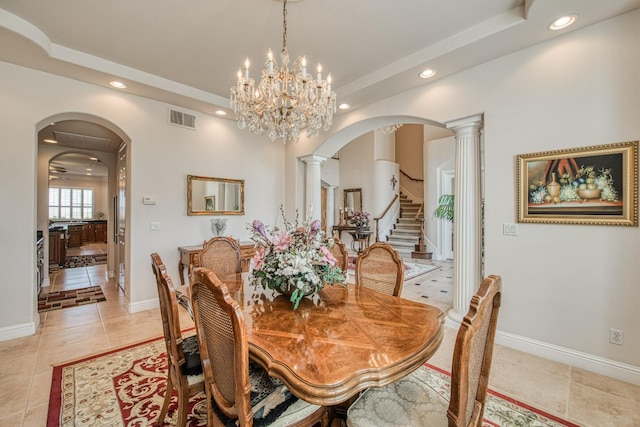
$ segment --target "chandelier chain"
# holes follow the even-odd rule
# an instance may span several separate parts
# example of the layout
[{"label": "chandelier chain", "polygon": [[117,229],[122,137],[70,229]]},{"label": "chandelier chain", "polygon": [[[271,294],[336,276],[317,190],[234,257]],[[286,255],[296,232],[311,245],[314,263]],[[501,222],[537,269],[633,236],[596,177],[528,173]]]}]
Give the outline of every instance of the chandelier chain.
[{"label": "chandelier chain", "polygon": [[287,4],[287,0],[284,0],[283,13],[283,29],[282,46],[282,51],[285,51],[287,47],[286,45],[287,39],[287,10],[286,8]]}]

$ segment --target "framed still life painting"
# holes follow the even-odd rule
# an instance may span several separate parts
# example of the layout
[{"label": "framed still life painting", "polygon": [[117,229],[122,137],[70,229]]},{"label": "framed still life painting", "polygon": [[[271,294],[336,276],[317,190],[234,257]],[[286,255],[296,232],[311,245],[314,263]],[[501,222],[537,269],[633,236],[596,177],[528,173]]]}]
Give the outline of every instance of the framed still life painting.
[{"label": "framed still life painting", "polygon": [[529,223],[587,224],[608,225],[638,226],[638,141],[619,143],[518,155],[518,222]]}]

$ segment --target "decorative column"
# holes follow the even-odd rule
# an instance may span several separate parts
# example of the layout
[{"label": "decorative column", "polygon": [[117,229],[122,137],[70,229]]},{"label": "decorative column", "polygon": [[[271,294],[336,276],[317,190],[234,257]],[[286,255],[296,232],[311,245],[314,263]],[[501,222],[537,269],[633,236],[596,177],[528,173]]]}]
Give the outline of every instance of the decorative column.
[{"label": "decorative column", "polygon": [[482,244],[481,237],[482,217],[481,204],[482,200],[480,147],[483,122],[482,114],[447,123],[446,126],[455,133],[456,144],[455,157],[456,162],[455,171],[454,230],[453,295],[453,309],[449,311],[448,317],[456,323],[460,323],[468,311],[471,298],[479,287],[482,277]]},{"label": "decorative column", "polygon": [[315,155],[308,156],[300,158],[305,163],[306,171],[305,218],[309,217],[313,220],[321,220],[321,163],[328,158]]},{"label": "decorative column", "polygon": [[332,232],[333,226],[335,223],[335,202],[334,200],[335,196],[335,192],[336,186],[326,186],[327,193],[326,198],[327,196],[326,209],[326,218],[325,222],[326,228],[326,232],[327,236],[332,237]]}]

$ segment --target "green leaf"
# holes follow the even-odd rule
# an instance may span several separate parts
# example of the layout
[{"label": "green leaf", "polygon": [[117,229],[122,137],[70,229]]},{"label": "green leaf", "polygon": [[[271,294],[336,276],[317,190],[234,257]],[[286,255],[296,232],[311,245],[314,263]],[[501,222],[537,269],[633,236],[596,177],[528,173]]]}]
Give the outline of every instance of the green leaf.
[{"label": "green leaf", "polygon": [[454,194],[446,194],[439,197],[438,202],[438,206],[434,212],[434,216],[440,219],[444,219],[448,221],[453,221],[454,217]]}]

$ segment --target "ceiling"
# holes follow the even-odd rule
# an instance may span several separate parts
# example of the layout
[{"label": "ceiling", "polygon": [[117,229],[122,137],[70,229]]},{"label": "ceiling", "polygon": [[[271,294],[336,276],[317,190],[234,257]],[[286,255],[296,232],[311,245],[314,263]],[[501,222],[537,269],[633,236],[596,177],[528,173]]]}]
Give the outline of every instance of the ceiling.
[{"label": "ceiling", "polygon": [[[70,0],[43,1],[32,0],[0,0],[0,60],[38,69],[107,87],[110,80],[119,79],[128,86],[124,91],[212,115],[218,109],[228,110],[227,118],[234,119],[229,107],[229,87],[234,84],[236,73],[247,57],[252,61],[251,75],[256,79],[270,47],[276,54],[282,48],[282,2],[278,0],[195,0],[188,1],[126,0],[92,1]],[[291,57],[306,55],[309,64],[322,63],[324,73],[331,72],[339,103],[350,103],[354,109],[396,93],[429,83],[465,69],[543,41],[640,7],[640,0],[405,0],[396,2],[377,0],[288,0],[288,46]],[[551,32],[546,28],[554,18],[567,13],[579,14],[576,24],[562,31]],[[419,79],[417,74],[427,67],[433,68],[437,73],[432,80]]]},{"label": "ceiling", "polygon": [[[189,1],[125,0],[94,1],[72,0],[41,1],[35,0],[0,0],[0,60],[110,88],[109,81],[118,80],[128,85],[123,91],[191,110],[212,114],[220,110],[227,111],[226,119],[236,119],[229,107],[229,89],[246,58],[252,61],[251,76],[257,79],[270,47],[276,55],[282,49],[282,0],[193,0]],[[395,94],[436,81],[452,74],[640,7],[640,0],[405,0],[396,2],[377,0],[289,0],[287,18],[287,46],[292,59],[304,54],[309,64],[323,63],[323,75],[331,72],[339,103],[349,103],[353,110]],[[115,152],[121,140],[103,127],[84,122],[64,121],[47,127],[40,134],[40,140],[54,136],[60,146]],[[56,159],[58,166],[82,174],[90,161],[87,156]],[[575,25],[560,31],[549,31],[548,26],[555,18],[568,13],[578,14]],[[427,81],[417,76],[425,68],[436,70],[435,76]]]}]

